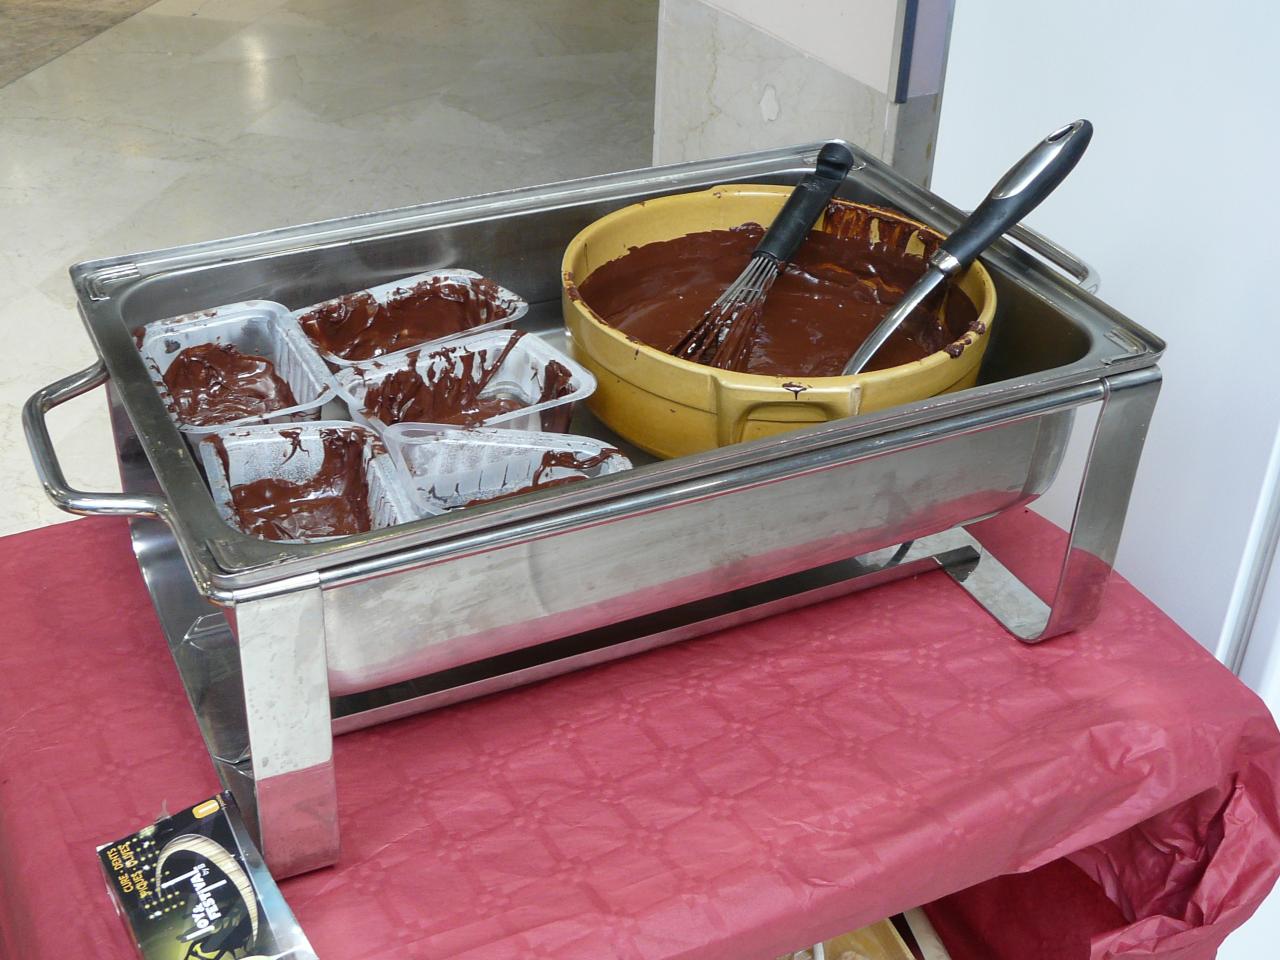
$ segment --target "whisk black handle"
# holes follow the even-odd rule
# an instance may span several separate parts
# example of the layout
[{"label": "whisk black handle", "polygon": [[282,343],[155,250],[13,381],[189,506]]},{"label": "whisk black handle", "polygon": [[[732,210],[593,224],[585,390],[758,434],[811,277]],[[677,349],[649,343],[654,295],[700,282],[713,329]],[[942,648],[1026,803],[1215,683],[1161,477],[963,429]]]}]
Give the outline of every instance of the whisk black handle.
[{"label": "whisk black handle", "polygon": [[839,142],[830,142],[823,146],[818,155],[815,172],[804,177],[797,185],[756,249],[755,254],[763,253],[782,263],[788,262],[802,243],[815,222],[822,213],[853,165],[855,159],[851,150]]}]

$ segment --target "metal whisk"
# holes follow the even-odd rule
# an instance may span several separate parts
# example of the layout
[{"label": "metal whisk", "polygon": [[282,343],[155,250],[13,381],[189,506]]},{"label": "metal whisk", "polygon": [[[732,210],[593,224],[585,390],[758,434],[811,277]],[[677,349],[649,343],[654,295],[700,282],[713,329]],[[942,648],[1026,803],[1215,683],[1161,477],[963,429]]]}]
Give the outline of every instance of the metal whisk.
[{"label": "metal whisk", "polygon": [[790,260],[851,169],[855,158],[847,145],[835,141],[825,144],[818,155],[815,172],[804,177],[798,184],[756,248],[746,268],[704,314],[703,318],[671,351],[675,357],[724,369],[739,369],[747,361],[753,341],[753,335],[769,291],[782,267]]}]

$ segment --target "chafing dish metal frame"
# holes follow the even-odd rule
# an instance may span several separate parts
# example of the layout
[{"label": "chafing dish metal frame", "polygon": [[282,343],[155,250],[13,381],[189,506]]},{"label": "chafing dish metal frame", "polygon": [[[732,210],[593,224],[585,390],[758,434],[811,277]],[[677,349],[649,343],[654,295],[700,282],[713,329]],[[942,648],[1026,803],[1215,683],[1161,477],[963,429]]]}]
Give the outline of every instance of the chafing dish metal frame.
[{"label": "chafing dish metal frame", "polygon": [[[969,390],[665,463],[531,497],[319,545],[276,545],[242,535],[220,520],[194,461],[147,375],[129,331],[149,319],[270,292],[285,266],[305,271],[331,261],[367,279],[362,244],[417,243],[414,263],[377,265],[377,270],[411,273],[446,259],[488,271],[540,305],[543,327],[558,326],[559,271],[524,261],[505,231],[516,224],[545,223],[544,246],[561,248],[577,228],[607,211],[640,199],[728,182],[795,182],[811,165],[821,143],[724,159],[659,167],[355,217],[77,265],[71,272],[86,325],[102,360],[33,394],[22,414],[37,471],[50,499],[72,513],[132,516],[133,546],[222,782],[236,793],[277,877],[333,863],[339,852],[332,734],[586,666],[940,565],[1023,641],[1043,640],[1093,619],[1114,558],[1136,466],[1161,380],[1156,362],[1165,344],[1006,240],[983,257],[1001,289],[1003,310],[1050,310],[1071,338],[1074,359],[1039,370],[1035,364]],[[336,643],[333,599],[404,580],[402,574],[549,540],[651,524],[656,536],[673,510],[792,485],[812,496],[817,478],[878,470],[881,484],[891,484],[897,467],[924,475],[929,456],[948,454],[966,470],[987,469],[963,460],[967,444],[991,458],[1004,438],[1020,448],[1032,443],[1025,489],[1007,491],[996,510],[1031,499],[1053,480],[1076,409],[1093,404],[1098,410],[1056,593],[1046,605],[960,525],[983,517],[946,513],[930,528],[927,502],[907,526],[885,525],[832,547],[807,566],[792,559],[771,574],[765,565],[714,578],[667,609],[638,606],[552,624],[531,649],[497,649],[418,681],[398,677],[373,691],[335,698],[326,643]],[[70,487],[61,472],[43,418],[58,403],[107,383],[125,494],[86,493]],[[853,146],[859,166],[842,195],[887,204],[945,232],[960,221],[960,212]],[[1031,248],[1086,284],[1097,276],[1051,241],[1021,231]],[[493,249],[452,249],[450,235],[491,236]],[[313,300],[326,282],[351,289],[351,277],[336,276],[306,287]],[[733,566],[727,546],[717,562]]]}]

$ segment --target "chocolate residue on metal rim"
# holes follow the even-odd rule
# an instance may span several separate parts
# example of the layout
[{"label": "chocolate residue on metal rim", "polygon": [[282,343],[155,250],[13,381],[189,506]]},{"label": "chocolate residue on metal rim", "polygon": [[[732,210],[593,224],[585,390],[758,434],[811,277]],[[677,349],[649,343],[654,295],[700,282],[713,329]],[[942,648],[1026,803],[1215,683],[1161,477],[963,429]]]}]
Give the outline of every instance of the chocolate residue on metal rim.
[{"label": "chocolate residue on metal rim", "polygon": [[[839,377],[850,356],[923,271],[925,259],[942,243],[939,237],[890,213],[836,202],[828,207],[821,228],[812,232],[772,288],[742,364],[742,372],[779,377]],[[704,231],[632,248],[628,253],[599,267],[577,287],[589,310],[602,322],[651,347],[670,353],[747,263],[764,230],[750,222],[732,229]],[[867,368],[874,371],[917,361],[943,349],[974,329],[979,314],[973,303],[955,284],[937,292],[893,335]]]},{"label": "chocolate residue on metal rim", "polygon": [[798,396],[802,392],[809,389],[807,385],[793,382],[786,382],[781,385],[783,389],[790,391],[794,396]]}]

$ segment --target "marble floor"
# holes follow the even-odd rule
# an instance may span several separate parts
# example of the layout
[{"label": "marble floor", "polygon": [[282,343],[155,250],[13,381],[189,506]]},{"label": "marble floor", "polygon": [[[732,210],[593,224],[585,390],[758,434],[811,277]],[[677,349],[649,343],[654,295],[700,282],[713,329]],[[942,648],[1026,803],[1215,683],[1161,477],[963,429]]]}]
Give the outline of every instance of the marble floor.
[{"label": "marble floor", "polygon": [[150,5],[153,0],[0,0],[0,87],[26,74]]},{"label": "marble floor", "polygon": [[[0,388],[0,535],[70,518],[50,506],[35,482],[19,422],[21,404],[34,389],[93,361],[93,351],[76,314],[66,268],[78,261],[418,202],[647,165],[651,154],[657,2],[653,0],[163,0],[0,88],[0,309],[0,331],[8,350]],[[50,414],[55,444],[71,483],[89,491],[118,489],[103,393],[95,390]]]}]

